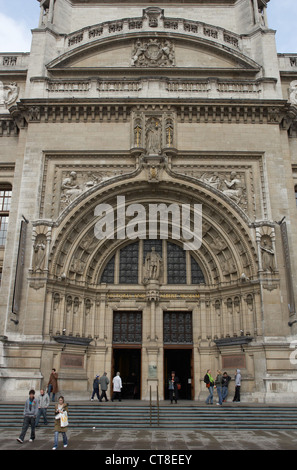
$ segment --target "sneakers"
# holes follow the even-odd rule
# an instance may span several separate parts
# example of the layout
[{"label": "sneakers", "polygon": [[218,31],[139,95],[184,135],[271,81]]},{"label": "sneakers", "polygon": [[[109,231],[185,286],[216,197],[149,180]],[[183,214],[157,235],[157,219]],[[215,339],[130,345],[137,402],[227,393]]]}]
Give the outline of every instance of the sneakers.
[{"label": "sneakers", "polygon": [[17,438],[17,440],[19,443],[23,443],[24,442],[21,438]]}]

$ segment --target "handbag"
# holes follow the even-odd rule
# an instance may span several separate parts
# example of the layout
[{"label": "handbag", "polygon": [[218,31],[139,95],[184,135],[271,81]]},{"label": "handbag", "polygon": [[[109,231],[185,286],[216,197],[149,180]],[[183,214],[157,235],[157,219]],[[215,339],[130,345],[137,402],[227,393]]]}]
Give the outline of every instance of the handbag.
[{"label": "handbag", "polygon": [[181,385],[179,382],[177,385],[177,389],[180,390],[181,390]]},{"label": "handbag", "polygon": [[210,383],[206,384],[206,387],[209,388],[210,387]]},{"label": "handbag", "polygon": [[60,413],[60,423],[61,427],[67,427],[68,425],[68,416],[67,411],[63,411],[65,412]]}]

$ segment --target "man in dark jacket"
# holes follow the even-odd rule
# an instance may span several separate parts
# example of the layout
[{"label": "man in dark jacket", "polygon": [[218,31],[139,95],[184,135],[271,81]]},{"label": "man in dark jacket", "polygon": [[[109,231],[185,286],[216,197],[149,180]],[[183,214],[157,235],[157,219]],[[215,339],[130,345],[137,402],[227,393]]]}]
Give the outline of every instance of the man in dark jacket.
[{"label": "man in dark jacket", "polygon": [[102,401],[104,397],[106,402],[109,401],[106,394],[108,388],[109,380],[105,371],[103,375],[103,376],[100,377],[100,382],[99,380],[102,394],[101,392],[101,401]]},{"label": "man in dark jacket", "polygon": [[93,382],[93,391],[91,399],[92,402],[96,393],[98,399],[100,402],[102,401],[99,395],[99,375],[96,375]]},{"label": "man in dark jacket", "polygon": [[31,433],[29,441],[31,442],[35,440],[35,424],[36,418],[38,411],[38,403],[36,399],[35,398],[35,391],[30,389],[29,394],[29,398],[26,400],[24,410],[24,417],[22,430],[20,435],[18,439],[17,440],[18,442],[23,443],[27,431],[29,427],[30,425],[31,427]]}]

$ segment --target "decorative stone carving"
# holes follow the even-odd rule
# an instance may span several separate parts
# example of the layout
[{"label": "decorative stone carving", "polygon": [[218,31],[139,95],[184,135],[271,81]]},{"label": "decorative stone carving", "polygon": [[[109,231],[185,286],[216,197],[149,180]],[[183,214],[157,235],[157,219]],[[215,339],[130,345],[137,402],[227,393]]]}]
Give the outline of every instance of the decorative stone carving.
[{"label": "decorative stone carving", "polygon": [[149,155],[153,154],[154,155],[159,154],[161,151],[161,139],[162,135],[161,130],[161,123],[159,119],[155,117],[149,118],[146,124],[146,150],[148,154]]},{"label": "decorative stone carving", "polygon": [[137,39],[135,43],[134,49],[132,54],[131,65],[139,67],[152,67],[175,66],[175,55],[173,43],[172,41],[166,39],[162,40],[158,38],[153,38],[149,39]]},{"label": "decorative stone carving", "polygon": [[155,251],[155,247],[152,247],[152,251],[147,254],[143,270],[144,274],[143,279],[144,277],[144,283],[146,283],[151,280],[159,280],[161,275],[162,265],[162,259],[160,255]]},{"label": "decorative stone carving", "polygon": [[291,104],[296,105],[297,105],[297,80],[295,80],[290,83],[289,94],[289,100]]},{"label": "decorative stone carving", "polygon": [[34,247],[34,252],[32,266],[33,271],[42,271],[45,269],[46,255],[46,245],[47,243],[46,236],[42,234],[37,236],[36,241]]},{"label": "decorative stone carving", "polygon": [[3,107],[7,108],[17,100],[19,92],[19,88],[15,82],[13,82],[9,85],[2,84],[4,83],[0,81],[0,108]]},{"label": "decorative stone carving", "polygon": [[223,189],[223,194],[224,194],[234,201],[239,205],[243,196],[243,184],[239,175],[235,172],[231,172],[230,177],[230,181],[226,180],[224,180],[224,182],[227,187],[227,189]]},{"label": "decorative stone carving", "polygon": [[159,26],[159,21],[160,19],[164,19],[164,10],[161,9],[157,7],[150,7],[143,10],[143,17],[144,19],[148,19],[148,23],[149,27],[154,28]]},{"label": "decorative stone carving", "polygon": [[265,271],[270,271],[271,273],[275,272],[275,262],[274,251],[272,247],[272,243],[270,237],[267,235],[263,235],[261,238],[261,242],[260,246],[262,255],[262,269]]}]

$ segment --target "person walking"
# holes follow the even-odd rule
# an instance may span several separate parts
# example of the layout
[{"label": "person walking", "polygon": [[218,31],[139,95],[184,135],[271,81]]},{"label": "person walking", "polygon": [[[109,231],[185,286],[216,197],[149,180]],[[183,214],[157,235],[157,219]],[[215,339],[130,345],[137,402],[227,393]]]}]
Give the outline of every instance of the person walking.
[{"label": "person walking", "polygon": [[235,380],[235,392],[233,400],[233,402],[240,402],[240,398],[241,380],[241,376],[240,369],[236,369]]},{"label": "person walking", "polygon": [[222,398],[223,402],[226,402],[228,394],[228,389],[229,383],[231,379],[231,377],[226,373],[228,372],[224,372],[223,374],[222,381]]},{"label": "person walking", "polygon": [[177,403],[178,395],[178,386],[179,380],[175,373],[175,371],[172,371],[168,383],[169,393],[169,397],[172,405],[173,401],[174,400],[176,404]]},{"label": "person walking", "polygon": [[211,371],[212,370],[208,369],[204,377],[204,381],[206,384],[207,389],[208,387],[209,393],[209,394],[206,400],[206,404],[213,404],[213,396],[214,384],[214,380],[212,376],[211,375]]},{"label": "person walking", "polygon": [[39,397],[37,399],[38,407],[38,411],[36,420],[35,427],[37,427],[39,423],[40,417],[43,416],[44,424],[46,425],[48,424],[47,417],[47,409],[50,403],[50,400],[48,394],[42,389],[41,388]]},{"label": "person walking", "polygon": [[48,384],[48,394],[50,398],[51,393],[53,394],[52,396],[52,400],[54,403],[55,399],[55,396],[58,391],[58,375],[56,371],[57,370],[53,368],[51,373],[50,376]]},{"label": "person walking", "polygon": [[95,376],[93,383],[93,392],[91,397],[91,401],[93,401],[95,394],[100,402],[102,401],[100,396],[99,393],[99,382],[100,376],[98,375]]},{"label": "person walking", "polygon": [[63,396],[59,396],[58,402],[55,406],[55,415],[54,438],[54,445],[52,450],[56,450],[58,446],[59,434],[62,434],[64,449],[68,446],[67,432],[68,428],[68,406],[65,402]]},{"label": "person walking", "polygon": [[222,405],[223,401],[222,396],[222,380],[223,378],[222,373],[219,369],[217,372],[216,381],[215,379],[215,384],[218,396],[218,401],[217,405]]},{"label": "person walking", "polygon": [[29,398],[26,400],[24,410],[24,416],[22,429],[19,438],[17,438],[18,443],[23,443],[27,431],[30,425],[31,431],[29,442],[33,442],[35,439],[35,426],[36,418],[38,410],[38,404],[35,398],[35,392],[32,388],[29,392]]},{"label": "person walking", "polygon": [[117,372],[115,377],[113,379],[113,393],[111,401],[113,402],[115,398],[118,398],[119,401],[121,401],[122,382],[120,375],[120,372]]},{"label": "person walking", "polygon": [[107,376],[107,372],[104,372],[103,376],[100,377],[100,381],[101,393],[101,401],[102,401],[104,397],[106,402],[109,401],[106,394],[108,388],[109,380]]}]

